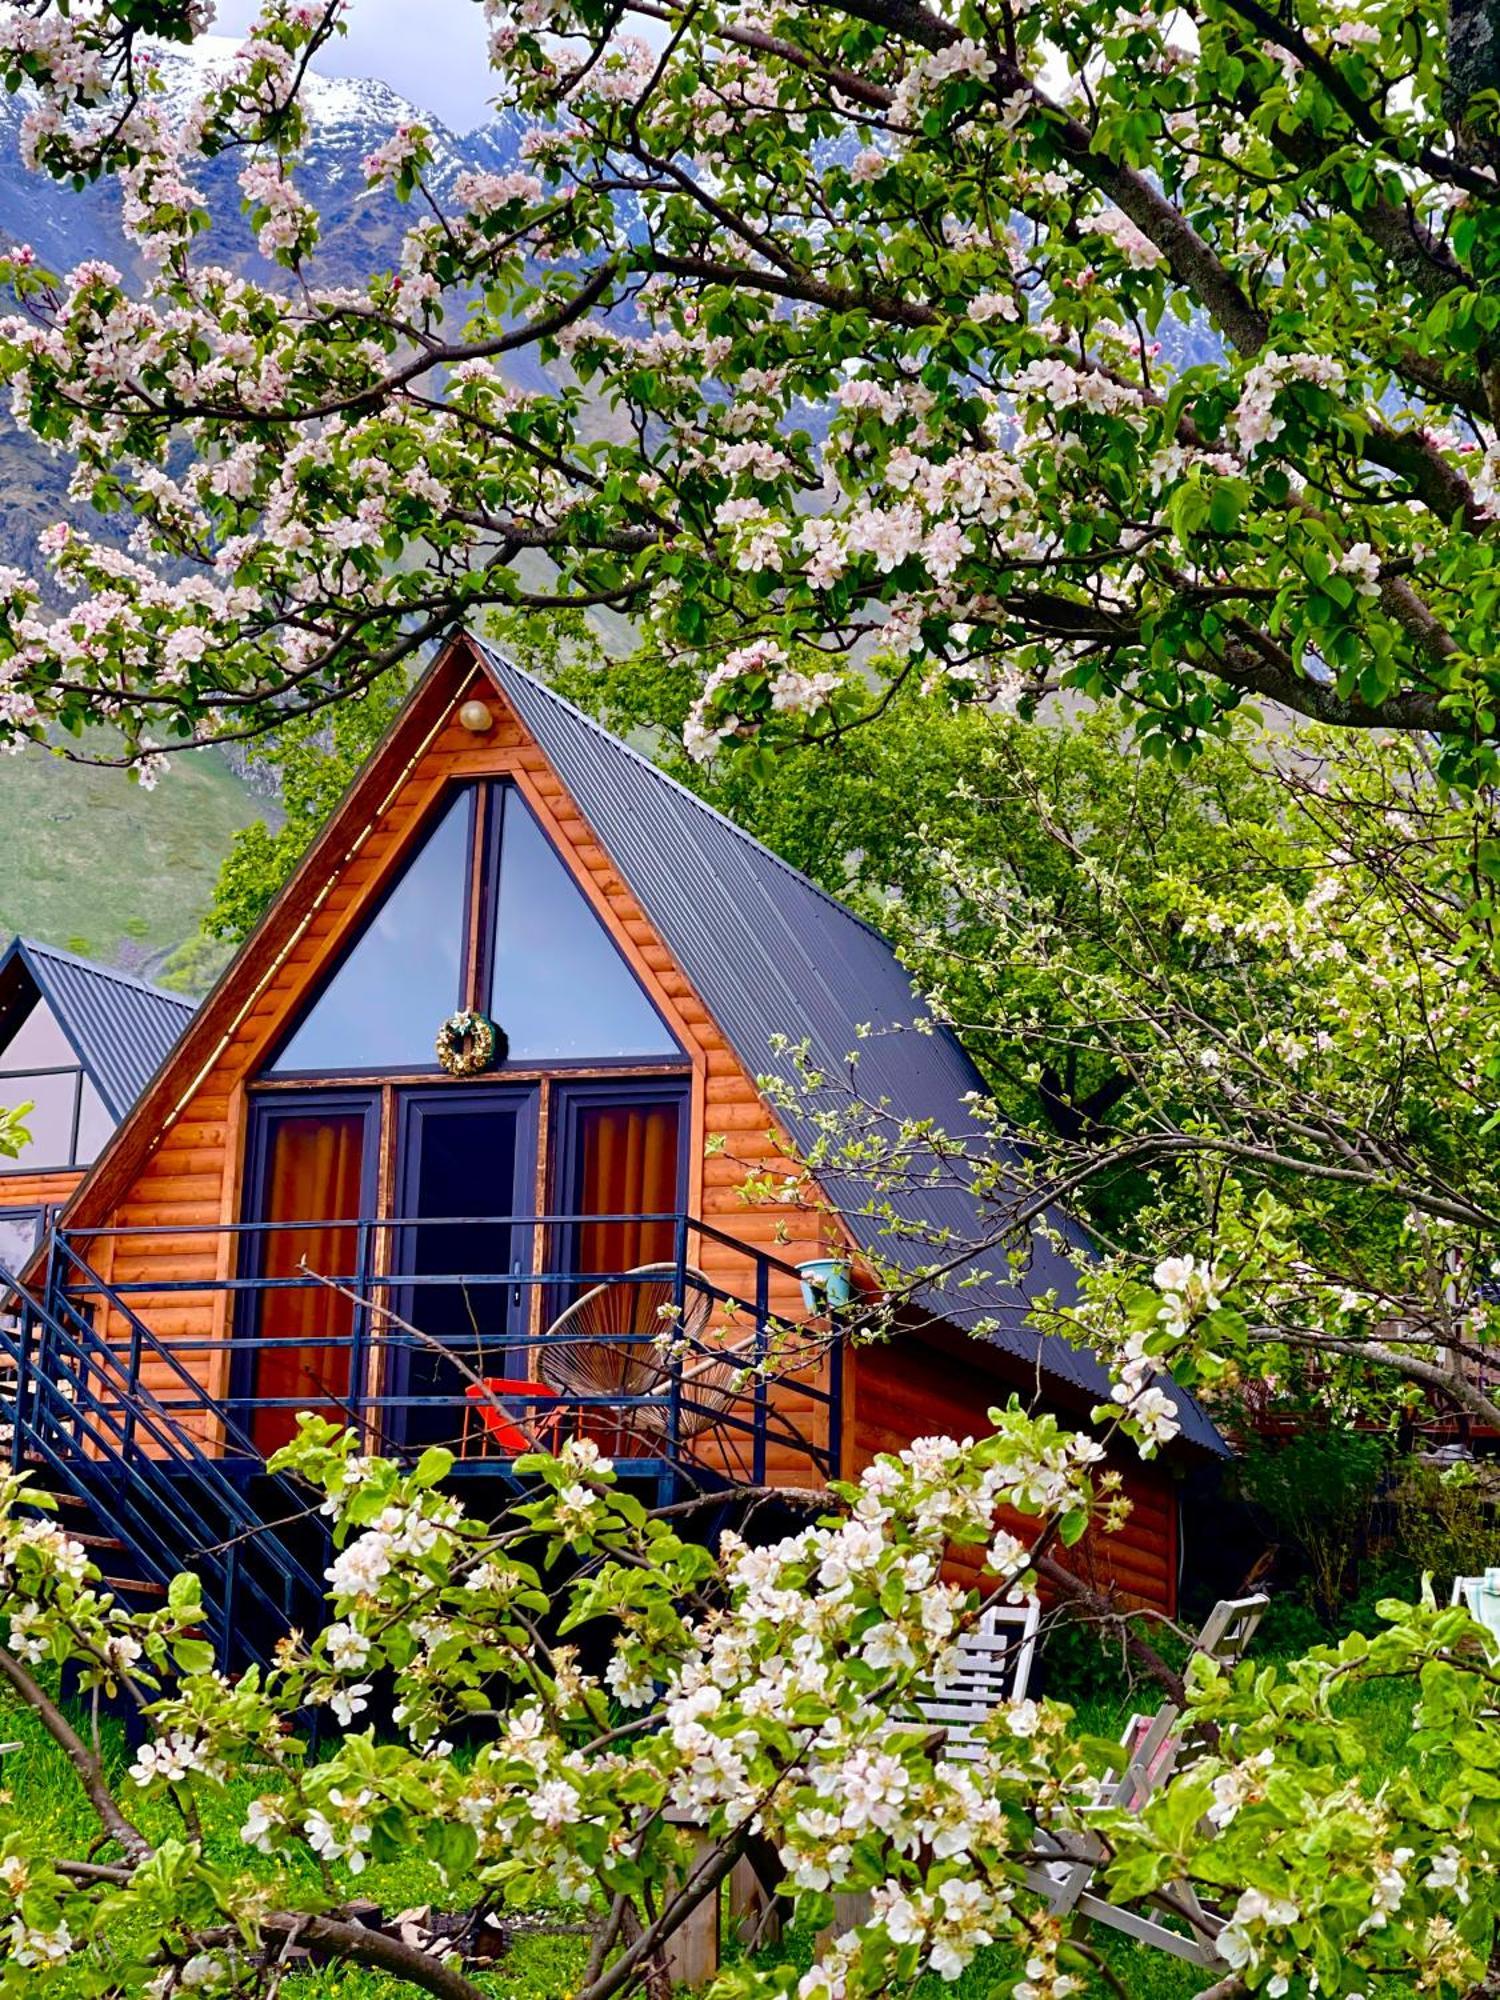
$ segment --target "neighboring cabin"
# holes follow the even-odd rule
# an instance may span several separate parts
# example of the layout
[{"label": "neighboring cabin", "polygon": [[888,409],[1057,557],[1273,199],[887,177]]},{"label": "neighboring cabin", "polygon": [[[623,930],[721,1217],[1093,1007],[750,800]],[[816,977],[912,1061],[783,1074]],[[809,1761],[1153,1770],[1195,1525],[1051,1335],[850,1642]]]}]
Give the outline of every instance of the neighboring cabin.
[{"label": "neighboring cabin", "polygon": [[25,1119],[29,1137],[18,1159],[0,1157],[0,1264],[14,1269],[27,1260],[51,1216],[64,1204],[175,1041],[193,1012],[194,1002],[60,949],[18,937],[0,954],[0,1106],[32,1105]]},{"label": "neighboring cabin", "polygon": [[[698,1485],[817,1486],[925,1433],[973,1434],[1012,1391],[1083,1423],[1109,1386],[1094,1358],[1025,1325],[1026,1293],[1068,1283],[1068,1267],[1040,1242],[1024,1290],[1006,1276],[921,1290],[904,1303],[895,1339],[846,1351],[823,1293],[805,1294],[800,1264],[829,1258],[868,1288],[872,1259],[915,1267],[933,1253],[860,1212],[864,1189],[829,1186],[829,1206],[745,1201],[746,1173],[791,1180],[815,1114],[772,1113],[757,1087],[776,1037],[806,1044],[827,1073],[858,1047],[861,1092],[959,1134],[979,1077],[948,1031],[911,1032],[919,1006],[890,946],[829,896],[535,680],[463,635],[449,642],[313,848],[83,1181],[52,1239],[50,1292],[38,1304],[34,1447],[62,1462],[61,1429],[92,1430],[69,1462],[99,1502],[100,1462],[159,1483],[164,1462],[222,1460],[251,1481],[309,1406],[360,1424],[372,1444],[406,1453],[440,1441],[460,1454],[454,1477],[507,1476],[517,1451],[583,1430],[664,1497]],[[1175,1611],[1182,1465],[1223,1449],[1208,1418],[1183,1395],[1184,1439],[1163,1461],[1122,1465],[1135,1511],[1124,1530],[1082,1557],[1141,1603]],[[490,1068],[454,1077],[440,1068],[434,1039],[465,1008],[499,1025],[508,1046]],[[974,1204],[952,1175],[899,1198],[922,1232],[973,1240]],[[757,1392],[713,1360],[725,1342],[752,1352],[787,1325],[797,1328],[776,1379]],[[687,1337],[679,1370],[653,1359],[665,1311]],[[49,1416],[53,1352],[73,1371]],[[138,1397],[149,1423],[122,1423],[121,1398]],[[963,1330],[982,1318],[996,1326],[982,1342]]]}]

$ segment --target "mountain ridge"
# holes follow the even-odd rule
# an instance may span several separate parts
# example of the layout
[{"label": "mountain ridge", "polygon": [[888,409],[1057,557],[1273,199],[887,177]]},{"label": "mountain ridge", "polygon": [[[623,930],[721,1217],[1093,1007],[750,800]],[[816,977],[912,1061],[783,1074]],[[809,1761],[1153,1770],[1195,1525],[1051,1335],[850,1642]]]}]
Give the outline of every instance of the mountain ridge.
[{"label": "mountain ridge", "polygon": [[[121,771],[68,763],[40,745],[6,762],[0,789],[0,940],[17,931],[150,976],[192,938],[235,830],[257,818],[277,818],[275,805],[218,751],[178,753],[156,792],[131,783]],[[438,185],[445,190],[466,167],[502,169],[518,157],[519,123],[505,113],[469,134],[456,134],[378,79],[327,78],[313,74],[307,100],[313,133],[302,183],[325,217],[317,268],[327,283],[351,283],[388,246],[393,257],[411,212],[387,192],[368,192],[361,162],[403,123],[419,120],[434,132]],[[25,168],[18,147],[25,102],[13,96],[0,103],[0,241],[31,244],[42,264],[61,272],[97,256],[138,277],[141,263],[120,226],[118,191],[109,179],[78,192]],[[100,528],[99,518],[67,501],[68,466],[25,435],[0,403],[0,560],[36,573],[40,531],[65,517]],[[216,257],[263,280],[285,277],[260,258],[241,208],[236,178],[242,159],[207,160],[195,175],[213,215]],[[226,38],[208,38],[213,47],[161,52],[166,96],[184,97],[196,76],[239,44]],[[215,967],[211,953],[194,984]]]}]

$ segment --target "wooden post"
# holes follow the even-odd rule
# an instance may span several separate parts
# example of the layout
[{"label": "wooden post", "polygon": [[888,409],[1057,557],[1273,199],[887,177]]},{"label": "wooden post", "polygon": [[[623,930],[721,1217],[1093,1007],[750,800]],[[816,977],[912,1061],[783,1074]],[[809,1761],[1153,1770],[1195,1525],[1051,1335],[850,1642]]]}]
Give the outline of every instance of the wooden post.
[{"label": "wooden post", "polygon": [[729,1879],[729,1912],[731,1928],[738,1941],[750,1952],[780,1942],[783,1928],[782,1909],[771,1887],[764,1882],[753,1861],[747,1856],[742,1856],[736,1864]]},{"label": "wooden post", "polygon": [[[663,1955],[670,1985],[694,1991],[707,1984],[719,1971],[721,1947],[720,1892],[717,1886],[700,1901],[681,1926],[664,1942]],[[670,1811],[665,1816],[689,1837],[691,1847],[685,1872],[690,1875],[717,1847],[713,1838],[687,1818]]]},{"label": "wooden post", "polygon": [[870,1891],[840,1892],[834,1895],[835,1912],[833,1923],[817,1934],[816,1949],[820,1954],[839,1937],[868,1923],[872,1915],[872,1903]]}]

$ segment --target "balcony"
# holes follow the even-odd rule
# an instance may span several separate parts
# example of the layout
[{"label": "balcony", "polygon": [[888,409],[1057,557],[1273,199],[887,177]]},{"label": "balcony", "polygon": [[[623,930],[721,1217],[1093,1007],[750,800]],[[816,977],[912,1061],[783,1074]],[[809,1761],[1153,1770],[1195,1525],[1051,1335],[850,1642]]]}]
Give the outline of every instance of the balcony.
[{"label": "balcony", "polygon": [[[434,1444],[454,1453],[454,1479],[514,1478],[517,1458],[584,1437],[661,1501],[734,1486],[819,1487],[838,1472],[841,1357],[837,1326],[827,1313],[809,1316],[795,1267],[685,1213],[381,1218],[201,1227],[157,1225],[52,1233],[37,1309],[17,1346],[20,1407],[46,1383],[51,1428],[74,1429],[71,1448],[90,1457],[212,1460],[231,1477],[256,1477],[307,1409],[355,1428],[365,1448],[409,1461]],[[624,1268],[589,1268],[587,1249],[614,1242],[670,1246],[670,1253]]]}]

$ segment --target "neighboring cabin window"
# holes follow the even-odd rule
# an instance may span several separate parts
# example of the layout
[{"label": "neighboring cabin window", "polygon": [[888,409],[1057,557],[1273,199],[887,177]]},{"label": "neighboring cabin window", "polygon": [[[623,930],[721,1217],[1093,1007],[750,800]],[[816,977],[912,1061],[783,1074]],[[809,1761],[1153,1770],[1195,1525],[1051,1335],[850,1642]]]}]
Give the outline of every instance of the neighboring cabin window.
[{"label": "neighboring cabin window", "polygon": [[39,996],[0,1054],[0,1104],[12,1109],[29,1102],[24,1122],[30,1137],[18,1157],[0,1159],[0,1171],[37,1170],[88,1165],[111,1134],[115,1122],[91,1081],[83,1073],[75,1051],[47,1003]]},{"label": "neighboring cabin window", "polygon": [[[436,1030],[473,989],[505,1032],[512,1066],[652,1059],[681,1062],[683,1053],[594,910],[514,785],[497,782],[466,789],[449,805],[272,1065],[270,1074],[334,1075],[433,1071]],[[479,937],[471,942],[488,976],[471,975],[468,910],[476,845],[485,849]]]},{"label": "neighboring cabin window", "polygon": [[40,1238],[44,1213],[38,1209],[0,1210],[0,1265],[13,1274],[18,1273],[26,1263]]}]

